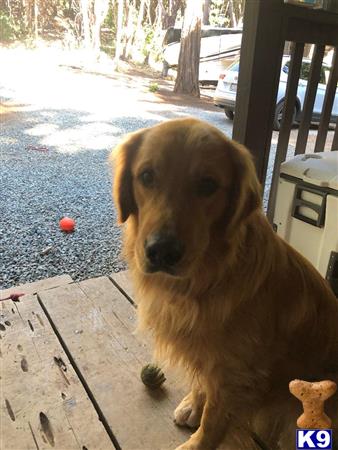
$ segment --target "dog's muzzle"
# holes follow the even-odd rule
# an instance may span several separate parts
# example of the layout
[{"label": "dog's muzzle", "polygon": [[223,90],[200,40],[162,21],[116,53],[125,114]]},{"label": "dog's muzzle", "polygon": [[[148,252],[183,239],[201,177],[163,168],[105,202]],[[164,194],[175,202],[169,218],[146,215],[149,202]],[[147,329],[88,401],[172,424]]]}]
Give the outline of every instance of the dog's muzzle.
[{"label": "dog's muzzle", "polygon": [[175,268],[184,255],[184,248],[182,244],[175,235],[167,233],[159,233],[155,233],[146,239],[144,246],[145,254],[147,262],[147,271],[152,273],[160,271],[175,275]]}]

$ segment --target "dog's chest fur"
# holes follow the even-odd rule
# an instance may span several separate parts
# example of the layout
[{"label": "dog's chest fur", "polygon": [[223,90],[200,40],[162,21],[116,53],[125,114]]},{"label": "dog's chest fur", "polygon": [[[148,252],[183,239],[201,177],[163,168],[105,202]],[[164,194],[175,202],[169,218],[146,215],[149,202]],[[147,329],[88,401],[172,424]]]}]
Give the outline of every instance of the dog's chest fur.
[{"label": "dog's chest fur", "polygon": [[[155,343],[155,351],[160,358],[169,360],[173,364],[178,364],[192,372],[208,377],[222,367],[222,374],[225,384],[233,384],[239,382],[243,385],[252,384],[253,372],[256,372],[258,378],[267,378],[267,363],[271,359],[272,335],[267,338],[268,333],[267,326],[263,327],[250,312],[237,312],[233,320],[231,317],[221,321],[219,307],[224,311],[224,304],[218,305],[210,298],[206,299],[207,304],[189,297],[163,291],[153,284],[147,286],[144,293],[140,289],[139,314],[140,327],[151,330]],[[226,297],[222,303],[226,303]]]}]

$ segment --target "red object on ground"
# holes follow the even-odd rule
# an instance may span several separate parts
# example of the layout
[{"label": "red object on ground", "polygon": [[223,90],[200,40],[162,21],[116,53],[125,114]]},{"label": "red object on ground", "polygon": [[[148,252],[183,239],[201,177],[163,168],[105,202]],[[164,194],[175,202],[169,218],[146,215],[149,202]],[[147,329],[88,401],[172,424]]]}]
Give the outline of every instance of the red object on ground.
[{"label": "red object on ground", "polygon": [[72,219],[68,217],[64,217],[60,220],[59,225],[61,230],[67,232],[73,232],[75,229],[75,220]]}]

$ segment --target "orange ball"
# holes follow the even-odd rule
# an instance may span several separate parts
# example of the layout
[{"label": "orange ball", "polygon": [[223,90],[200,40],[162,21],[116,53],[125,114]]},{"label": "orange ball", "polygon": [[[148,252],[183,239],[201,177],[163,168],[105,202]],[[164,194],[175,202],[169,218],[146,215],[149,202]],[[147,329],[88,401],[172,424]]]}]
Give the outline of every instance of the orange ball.
[{"label": "orange ball", "polygon": [[59,225],[61,230],[67,232],[73,232],[75,229],[75,220],[72,219],[68,217],[64,217],[60,220]]}]

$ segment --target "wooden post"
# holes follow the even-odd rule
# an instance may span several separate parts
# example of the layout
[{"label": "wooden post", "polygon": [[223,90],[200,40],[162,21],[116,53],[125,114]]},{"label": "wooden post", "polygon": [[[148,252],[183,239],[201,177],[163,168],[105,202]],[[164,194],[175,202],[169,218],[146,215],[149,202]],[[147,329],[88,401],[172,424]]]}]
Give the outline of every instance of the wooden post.
[{"label": "wooden post", "polygon": [[283,17],[281,11],[283,5],[280,1],[263,0],[247,1],[245,11],[239,75],[233,132],[233,139],[247,146],[253,154],[259,179],[264,184],[269,155],[279,78],[284,45],[283,30]]}]

